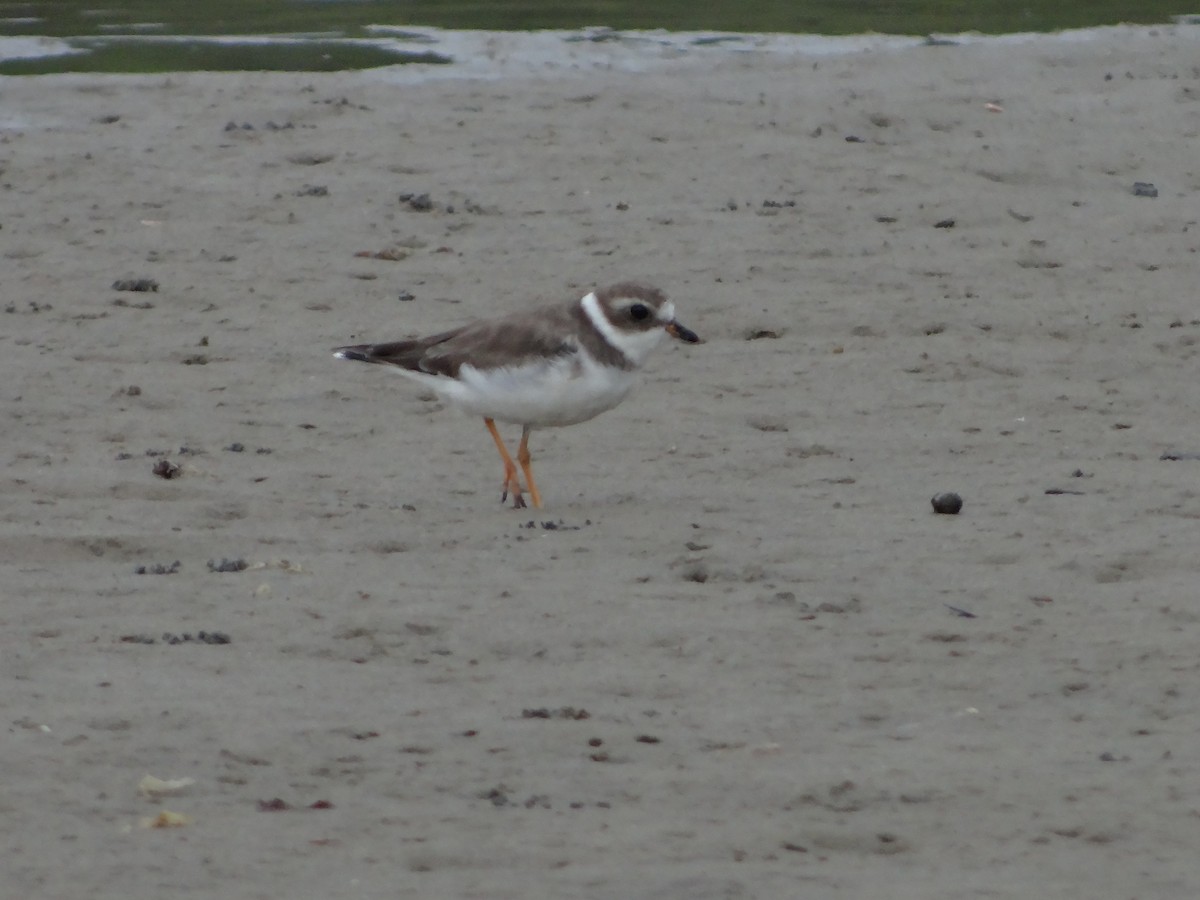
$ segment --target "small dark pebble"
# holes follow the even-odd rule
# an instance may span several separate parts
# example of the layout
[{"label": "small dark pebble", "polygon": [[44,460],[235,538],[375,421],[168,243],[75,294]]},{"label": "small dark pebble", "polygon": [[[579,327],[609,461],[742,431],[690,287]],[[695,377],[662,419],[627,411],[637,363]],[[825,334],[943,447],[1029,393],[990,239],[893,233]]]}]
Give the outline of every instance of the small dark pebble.
[{"label": "small dark pebble", "polygon": [[133,302],[128,301],[119,297],[112,300],[112,305],[119,308],[124,308],[140,310],[146,310],[155,308],[155,304],[149,301]]},{"label": "small dark pebble", "polygon": [[[231,643],[231,639],[227,633],[219,632],[200,631],[193,635],[188,632],[179,634],[168,632],[164,632],[161,637],[162,641],[170,645],[175,645],[183,643],[199,643],[213,645],[223,645]],[[151,638],[147,643],[154,643]]]},{"label": "small dark pebble", "polygon": [[947,229],[955,227],[956,220],[952,218],[948,218],[939,221],[934,224],[934,228]]},{"label": "small dark pebble", "polygon": [[274,452],[273,448],[260,447],[255,450],[257,455],[269,455]]},{"label": "small dark pebble", "polygon": [[480,796],[485,799],[489,800],[495,807],[502,807],[508,805],[510,801],[506,792],[500,788],[494,788]]},{"label": "small dark pebble", "polygon": [[153,474],[161,478],[169,480],[179,477],[181,470],[178,465],[166,459],[160,459],[154,465],[152,470]]},{"label": "small dark pebble", "polygon": [[1081,496],[1085,495],[1085,492],[1081,491],[1056,488],[1045,489],[1045,495],[1070,495]]},{"label": "small dark pebble", "polygon": [[231,559],[223,558],[218,562],[210,559],[207,563],[209,571],[218,573],[239,572],[247,569],[248,565],[245,559],[241,558]]},{"label": "small dark pebble", "polygon": [[931,500],[931,503],[935,512],[941,514],[953,515],[957,514],[961,511],[963,503],[961,496],[953,492],[944,492],[934,495]]},{"label": "small dark pebble", "polygon": [[150,644],[156,643],[156,639],[148,635],[142,634],[129,634],[127,635],[122,635],[119,640],[125,643]]},{"label": "small dark pebble", "polygon": [[763,201],[762,206],[764,208],[788,208],[795,207],[796,204],[794,200],[779,201],[768,199]]},{"label": "small dark pebble", "polygon": [[239,442],[234,442],[224,448],[226,451],[231,452],[239,453],[244,452],[245,448],[244,445]]},{"label": "small dark pebble", "polygon": [[585,720],[591,718],[590,713],[585,709],[565,706],[554,710],[546,708],[528,708],[522,710],[522,718],[531,719],[544,719],[559,718],[577,721]]},{"label": "small dark pebble", "polygon": [[844,141],[850,143],[865,143],[865,139],[861,137],[854,135],[846,135]]},{"label": "small dark pebble", "polygon": [[1135,182],[1132,187],[1132,193],[1136,196],[1154,198],[1158,196],[1158,189],[1153,183],[1141,182]]},{"label": "small dark pebble", "polygon": [[635,740],[640,743],[653,744],[657,744],[661,742],[660,738],[650,735],[643,734],[636,737]]},{"label": "small dark pebble", "polygon": [[157,564],[150,566],[139,566],[135,568],[135,574],[144,575],[148,574],[153,575],[164,575],[175,574],[179,572],[181,563],[178,559],[169,565]]},{"label": "small dark pebble", "polygon": [[404,204],[407,204],[412,211],[425,212],[432,210],[434,205],[428,193],[414,194],[416,193],[407,193],[399,195],[399,201]]},{"label": "small dark pebble", "polygon": [[1191,461],[1200,460],[1200,452],[1165,452],[1158,458],[1162,461]]},{"label": "small dark pebble", "polygon": [[274,798],[269,800],[259,800],[257,805],[259,812],[276,812],[289,810],[292,808],[290,804],[280,798]]},{"label": "small dark pebble", "polygon": [[[549,520],[538,522],[534,520],[530,520],[523,524],[518,525],[519,528],[533,530],[539,529],[549,531],[580,531],[582,526],[576,525],[568,525],[561,519],[556,522]],[[590,525],[590,520],[584,523]]]},{"label": "small dark pebble", "polygon": [[146,292],[157,292],[159,288],[159,284],[155,279],[142,278],[137,279],[123,279],[112,282],[112,289],[119,291]]},{"label": "small dark pebble", "polygon": [[410,292],[406,290],[400,292],[397,299],[401,302],[409,302],[415,300],[415,295]]},{"label": "small dark pebble", "polygon": [[288,157],[288,161],[294,165],[313,166],[321,165],[331,161],[335,158],[335,154],[331,153],[298,153]]}]

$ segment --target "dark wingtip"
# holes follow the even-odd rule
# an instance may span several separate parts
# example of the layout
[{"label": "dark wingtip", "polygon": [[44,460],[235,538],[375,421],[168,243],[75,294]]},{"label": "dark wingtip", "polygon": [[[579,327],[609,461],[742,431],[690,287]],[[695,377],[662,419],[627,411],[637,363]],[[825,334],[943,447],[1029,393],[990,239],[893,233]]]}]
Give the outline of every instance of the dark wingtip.
[{"label": "dark wingtip", "polygon": [[336,358],[364,362],[372,362],[371,358],[366,351],[366,347],[361,345],[359,346],[350,346],[334,348],[333,353]]}]

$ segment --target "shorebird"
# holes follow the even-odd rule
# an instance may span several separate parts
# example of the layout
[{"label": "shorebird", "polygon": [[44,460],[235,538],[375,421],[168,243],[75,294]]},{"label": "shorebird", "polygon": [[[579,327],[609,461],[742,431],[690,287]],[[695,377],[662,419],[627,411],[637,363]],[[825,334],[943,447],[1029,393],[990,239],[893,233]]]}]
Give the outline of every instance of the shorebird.
[{"label": "shorebird", "polygon": [[[657,288],[637,282],[624,282],[588,293],[572,303],[543,307],[485,320],[423,338],[335,348],[337,358],[384,365],[430,389],[450,404],[482,417],[505,465],[501,501],[512,495],[514,508],[526,507],[517,467],[519,462],[534,508],[543,506],[533,474],[528,442],[534,427],[562,427],[586,421],[618,405],[634,388],[637,370],[666,335],[688,343],[700,343],[699,336],[676,321],[674,304]],[[497,421],[523,426],[515,464],[496,426]]]}]

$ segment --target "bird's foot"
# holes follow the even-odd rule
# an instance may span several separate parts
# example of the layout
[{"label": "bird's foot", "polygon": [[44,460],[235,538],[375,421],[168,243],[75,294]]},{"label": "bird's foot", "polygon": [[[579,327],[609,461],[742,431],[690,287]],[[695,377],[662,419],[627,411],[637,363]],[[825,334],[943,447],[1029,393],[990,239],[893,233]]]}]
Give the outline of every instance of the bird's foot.
[{"label": "bird's foot", "polygon": [[515,472],[506,475],[502,489],[501,502],[506,502],[510,494],[513,496],[513,509],[525,509],[526,505],[521,484]]}]

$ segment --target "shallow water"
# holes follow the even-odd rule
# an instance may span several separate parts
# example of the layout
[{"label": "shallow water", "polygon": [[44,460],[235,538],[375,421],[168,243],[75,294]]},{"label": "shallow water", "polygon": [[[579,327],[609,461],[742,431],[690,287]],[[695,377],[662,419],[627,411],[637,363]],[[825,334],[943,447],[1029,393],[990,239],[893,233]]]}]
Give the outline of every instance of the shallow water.
[{"label": "shallow water", "polygon": [[[1176,0],[1113,0],[1049,4],[925,2],[917,0],[811,0],[746,3],[741,0],[723,0],[702,4],[679,0],[642,3],[631,0],[567,4],[557,0],[502,0],[488,3],[442,2],[435,0],[366,0],[362,2],[290,2],[286,0],[215,0],[201,4],[183,0],[129,0],[118,7],[102,8],[86,0],[0,4],[0,74],[35,74],[66,71],[139,72],[198,70],[275,70],[322,71],[373,67],[413,61],[446,62],[399,40],[371,40],[370,25],[495,30],[579,29],[601,25],[615,29],[840,35],[870,33],[921,35],[933,33],[1046,31],[1122,23],[1167,23],[1180,9]],[[218,36],[291,36],[292,43],[180,41],[180,37]],[[5,38],[57,38],[65,42],[13,41]]]}]

